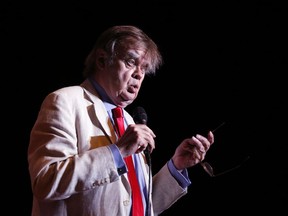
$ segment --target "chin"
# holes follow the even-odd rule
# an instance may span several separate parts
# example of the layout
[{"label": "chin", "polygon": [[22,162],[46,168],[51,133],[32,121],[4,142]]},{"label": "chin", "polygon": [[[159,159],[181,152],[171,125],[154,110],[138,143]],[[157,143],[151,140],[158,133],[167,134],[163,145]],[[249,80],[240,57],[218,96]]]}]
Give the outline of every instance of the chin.
[{"label": "chin", "polygon": [[125,107],[131,104],[134,100],[131,100],[127,101],[123,101],[121,104]]}]

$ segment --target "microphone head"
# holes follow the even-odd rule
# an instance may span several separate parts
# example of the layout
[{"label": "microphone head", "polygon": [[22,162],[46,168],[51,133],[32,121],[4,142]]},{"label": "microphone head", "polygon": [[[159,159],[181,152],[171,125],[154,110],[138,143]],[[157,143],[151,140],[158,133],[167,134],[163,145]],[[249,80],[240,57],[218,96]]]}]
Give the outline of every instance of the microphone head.
[{"label": "microphone head", "polygon": [[140,107],[136,107],[133,113],[133,116],[132,116],[136,124],[147,124],[147,122],[148,118],[146,113],[144,109],[145,108],[138,106]]}]

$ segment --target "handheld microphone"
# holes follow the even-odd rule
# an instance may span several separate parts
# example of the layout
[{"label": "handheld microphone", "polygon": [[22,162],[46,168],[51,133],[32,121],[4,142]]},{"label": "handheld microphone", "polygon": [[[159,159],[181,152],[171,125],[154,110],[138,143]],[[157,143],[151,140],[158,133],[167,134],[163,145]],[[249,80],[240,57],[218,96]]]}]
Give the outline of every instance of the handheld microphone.
[{"label": "handheld microphone", "polygon": [[138,106],[140,107],[136,107],[133,113],[133,118],[135,122],[135,123],[140,124],[147,124],[148,118],[148,117],[144,109],[145,108]]},{"label": "handheld microphone", "polygon": [[[132,116],[136,124],[144,124],[146,125],[148,120],[148,116],[147,116],[146,112],[143,107],[139,106],[137,107],[136,107],[134,111]],[[149,166],[150,164],[150,159],[151,161],[150,154],[148,147],[144,150],[144,153],[148,161]]]}]

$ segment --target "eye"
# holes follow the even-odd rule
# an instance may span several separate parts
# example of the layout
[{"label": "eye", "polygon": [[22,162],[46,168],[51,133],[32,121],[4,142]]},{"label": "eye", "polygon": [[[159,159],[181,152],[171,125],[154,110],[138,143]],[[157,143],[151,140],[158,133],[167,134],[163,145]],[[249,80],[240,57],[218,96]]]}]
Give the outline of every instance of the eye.
[{"label": "eye", "polygon": [[125,60],[125,64],[129,67],[135,66],[136,64],[136,63],[135,59],[131,58]]},{"label": "eye", "polygon": [[144,73],[148,72],[149,68],[149,66],[147,63],[145,66],[144,64],[141,68],[142,73]]}]

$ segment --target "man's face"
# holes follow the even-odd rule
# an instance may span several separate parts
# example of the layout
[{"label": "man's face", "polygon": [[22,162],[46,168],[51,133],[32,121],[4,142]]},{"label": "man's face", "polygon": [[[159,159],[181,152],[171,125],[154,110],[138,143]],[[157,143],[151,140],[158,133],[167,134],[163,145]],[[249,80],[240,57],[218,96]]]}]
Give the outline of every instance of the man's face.
[{"label": "man's face", "polygon": [[105,68],[101,74],[102,78],[100,79],[102,80],[101,85],[112,100],[117,106],[125,107],[133,102],[136,98],[139,92],[142,82],[144,79],[146,71],[148,68],[149,63],[145,57],[145,52],[141,50],[130,49],[125,52],[118,53],[114,60],[113,64],[105,63]]}]

